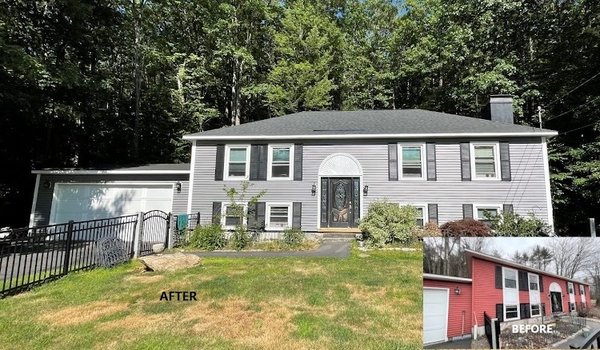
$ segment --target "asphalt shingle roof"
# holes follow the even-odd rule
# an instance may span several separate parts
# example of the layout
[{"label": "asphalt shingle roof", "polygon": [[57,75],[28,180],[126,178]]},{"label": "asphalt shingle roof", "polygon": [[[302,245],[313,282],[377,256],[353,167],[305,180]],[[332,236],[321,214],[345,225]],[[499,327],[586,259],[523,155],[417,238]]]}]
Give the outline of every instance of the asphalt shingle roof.
[{"label": "asphalt shingle roof", "polygon": [[189,172],[190,168],[190,163],[163,163],[161,164],[149,164],[137,166],[127,167],[96,168],[48,168],[36,170],[33,170],[33,173],[62,174],[88,174],[96,172],[97,173],[152,173],[158,172],[167,173],[178,173]]},{"label": "asphalt shingle roof", "polygon": [[530,126],[509,124],[482,119],[418,109],[400,110],[333,111],[317,111],[301,112],[244,124],[237,126],[227,127],[186,135],[185,139],[220,139],[244,137],[254,137],[258,139],[271,136],[302,136],[307,138],[328,135],[375,135],[430,134],[463,134],[486,133],[506,133],[541,134],[556,134],[551,130],[535,128]]}]

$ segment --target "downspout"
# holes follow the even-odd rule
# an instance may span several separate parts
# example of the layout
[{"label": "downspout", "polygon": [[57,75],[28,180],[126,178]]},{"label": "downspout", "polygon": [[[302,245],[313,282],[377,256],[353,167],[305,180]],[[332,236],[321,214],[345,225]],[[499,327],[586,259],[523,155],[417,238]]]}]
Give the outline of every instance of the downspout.
[{"label": "downspout", "polygon": [[477,332],[478,327],[477,318],[475,313],[473,310],[473,315],[475,322],[476,323],[472,326],[474,327],[473,331],[474,339],[476,340],[478,335]]},{"label": "downspout", "polygon": [[462,321],[461,336],[465,334],[464,330],[465,324],[465,310],[463,310],[462,313]]}]

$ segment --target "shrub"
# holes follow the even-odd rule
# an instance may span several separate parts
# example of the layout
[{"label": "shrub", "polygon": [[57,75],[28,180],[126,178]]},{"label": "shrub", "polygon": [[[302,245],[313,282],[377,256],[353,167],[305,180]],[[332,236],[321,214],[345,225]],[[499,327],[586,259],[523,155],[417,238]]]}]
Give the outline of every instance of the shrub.
[{"label": "shrub", "polygon": [[194,231],[191,237],[189,242],[189,246],[208,250],[212,250],[219,249],[224,247],[226,242],[225,237],[224,231],[220,224],[208,224],[210,225],[197,226]]},{"label": "shrub", "polygon": [[492,218],[492,224],[491,226],[496,236],[547,236],[550,231],[549,226],[544,223],[543,221],[536,217],[532,212],[527,218],[515,213],[506,213],[501,216]]},{"label": "shrub", "polygon": [[439,227],[435,223],[429,222],[430,223],[426,223],[423,227],[418,227],[418,226],[413,229],[413,236],[421,240],[426,237],[437,237],[441,236],[441,231]]},{"label": "shrub", "polygon": [[416,224],[416,219],[417,213],[416,208],[409,206],[405,206],[401,207],[397,204],[389,202],[385,201],[377,201],[370,204],[367,215],[360,222],[359,227],[366,237],[367,245],[380,247],[398,240],[401,244],[406,244],[413,240],[415,236],[413,235]]},{"label": "shrub", "polygon": [[471,237],[484,237],[491,236],[491,229],[483,222],[472,219],[463,219],[461,220],[451,221],[444,224],[440,226],[441,232],[443,236],[462,237],[462,236]]},{"label": "shrub", "polygon": [[238,225],[233,232],[229,240],[229,245],[236,250],[242,250],[250,244],[251,240],[251,236],[248,232],[243,225]]},{"label": "shrub", "polygon": [[296,247],[301,246],[305,238],[305,236],[304,232],[303,232],[298,229],[290,228],[286,228],[283,232],[282,241],[284,244],[290,247]]}]

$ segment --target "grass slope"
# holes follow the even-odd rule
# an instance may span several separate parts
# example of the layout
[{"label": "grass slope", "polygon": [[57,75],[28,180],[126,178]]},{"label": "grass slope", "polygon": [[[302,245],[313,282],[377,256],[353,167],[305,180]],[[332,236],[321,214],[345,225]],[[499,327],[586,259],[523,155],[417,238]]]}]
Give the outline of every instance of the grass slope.
[{"label": "grass slope", "polygon": [[[0,301],[0,349],[40,348],[80,348],[149,349],[155,348],[266,349],[304,349],[327,348],[360,349],[420,349],[422,345],[422,294],[421,290],[422,252],[377,251],[362,255],[355,250],[348,260],[309,258],[246,258],[242,259],[206,258],[199,267],[170,273],[145,273],[136,262],[111,269],[102,269],[74,274],[26,293]],[[161,291],[197,291],[198,302],[159,302]]]}]

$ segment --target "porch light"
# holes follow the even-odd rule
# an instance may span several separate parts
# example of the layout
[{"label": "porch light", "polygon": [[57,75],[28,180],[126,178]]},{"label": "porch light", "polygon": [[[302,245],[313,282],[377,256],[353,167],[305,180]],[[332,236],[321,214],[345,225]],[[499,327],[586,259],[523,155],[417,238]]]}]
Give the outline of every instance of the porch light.
[{"label": "porch light", "polygon": [[460,295],[461,293],[461,291],[459,287],[457,286],[454,291],[456,295]]},{"label": "porch light", "polygon": [[181,182],[178,181],[175,186],[176,188],[177,193],[181,193],[182,186]]},{"label": "porch light", "polygon": [[312,184],[311,191],[312,196],[315,196],[316,194],[316,184]]},{"label": "porch light", "polygon": [[368,191],[369,187],[370,186],[366,185],[363,188],[363,195],[366,196],[368,195]]},{"label": "porch light", "polygon": [[51,182],[49,180],[45,180],[43,185],[44,185],[45,188],[48,189],[51,187]]}]

